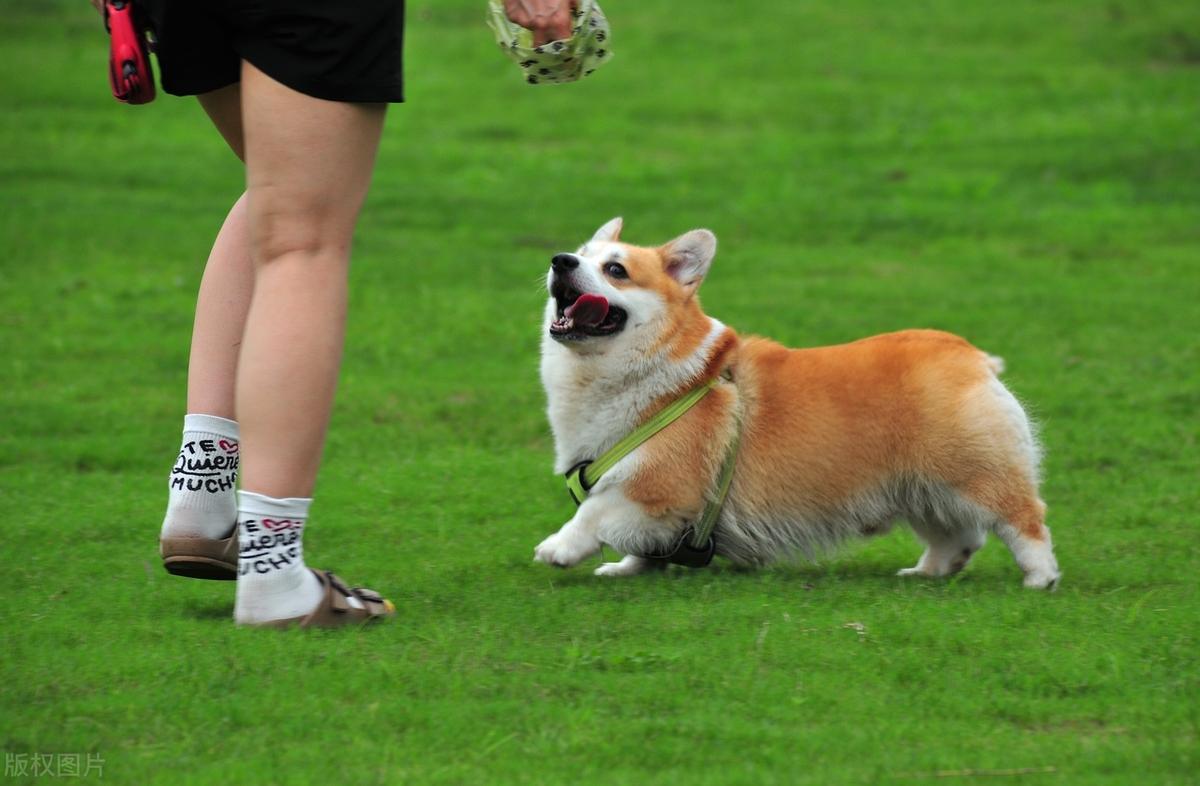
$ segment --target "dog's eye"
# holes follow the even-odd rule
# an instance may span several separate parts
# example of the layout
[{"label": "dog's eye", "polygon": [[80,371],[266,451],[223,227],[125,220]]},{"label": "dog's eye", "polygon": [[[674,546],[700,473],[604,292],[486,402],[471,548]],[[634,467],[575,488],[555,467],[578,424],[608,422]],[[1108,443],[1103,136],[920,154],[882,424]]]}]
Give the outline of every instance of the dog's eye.
[{"label": "dog's eye", "polygon": [[614,279],[628,279],[628,274],[625,268],[620,263],[611,262],[604,265],[604,270],[605,274]]}]

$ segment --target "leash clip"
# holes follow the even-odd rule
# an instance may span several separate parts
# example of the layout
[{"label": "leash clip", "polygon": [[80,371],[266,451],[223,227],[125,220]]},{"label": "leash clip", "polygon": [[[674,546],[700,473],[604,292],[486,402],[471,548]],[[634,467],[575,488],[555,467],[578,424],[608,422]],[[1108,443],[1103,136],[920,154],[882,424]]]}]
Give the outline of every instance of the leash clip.
[{"label": "leash clip", "polygon": [[587,497],[593,485],[588,483],[584,475],[584,469],[594,462],[591,460],[583,460],[572,467],[565,474],[566,484],[569,494],[578,507]]}]

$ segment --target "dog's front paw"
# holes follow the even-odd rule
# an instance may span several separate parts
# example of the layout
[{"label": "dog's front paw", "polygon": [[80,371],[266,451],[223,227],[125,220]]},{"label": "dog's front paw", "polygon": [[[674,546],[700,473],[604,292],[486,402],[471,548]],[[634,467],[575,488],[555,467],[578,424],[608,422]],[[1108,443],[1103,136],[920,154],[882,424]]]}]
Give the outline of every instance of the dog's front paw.
[{"label": "dog's front paw", "polygon": [[535,560],[547,564],[563,568],[571,567],[599,551],[601,543],[593,538],[577,535],[568,531],[561,531],[543,540],[535,549]]},{"label": "dog's front paw", "polygon": [[653,568],[655,564],[648,560],[632,555],[627,555],[618,562],[604,563],[593,572],[597,576],[620,577],[633,576]]}]

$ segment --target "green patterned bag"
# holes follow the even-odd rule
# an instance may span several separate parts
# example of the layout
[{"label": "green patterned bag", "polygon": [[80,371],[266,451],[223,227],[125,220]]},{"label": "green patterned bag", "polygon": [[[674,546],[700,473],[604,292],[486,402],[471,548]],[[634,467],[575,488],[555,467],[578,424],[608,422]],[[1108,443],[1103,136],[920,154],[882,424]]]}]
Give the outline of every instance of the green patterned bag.
[{"label": "green patterned bag", "polygon": [[502,0],[489,0],[488,22],[495,34],[498,44],[507,55],[521,67],[529,84],[553,84],[571,82],[588,75],[611,59],[609,24],[598,4],[591,0],[578,0],[578,7],[572,10],[572,34],[569,38],[534,47],[532,33],[509,20],[505,14]]}]

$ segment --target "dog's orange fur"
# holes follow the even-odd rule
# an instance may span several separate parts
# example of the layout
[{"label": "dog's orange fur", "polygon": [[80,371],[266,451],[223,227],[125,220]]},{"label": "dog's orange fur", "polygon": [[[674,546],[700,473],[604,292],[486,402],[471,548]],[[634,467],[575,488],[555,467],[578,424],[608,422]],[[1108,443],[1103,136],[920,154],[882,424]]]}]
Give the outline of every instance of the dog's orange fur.
[{"label": "dog's orange fur", "polygon": [[670,347],[669,356],[673,361],[686,357],[698,348],[707,334],[709,327],[698,301],[667,272],[666,247],[655,249],[628,246],[623,264],[629,275],[628,280],[612,282],[619,288],[633,287],[652,290],[662,297],[666,304],[668,329],[661,334],[658,342],[650,351],[655,352],[665,346]]},{"label": "dog's orange fur", "polygon": [[[1029,472],[1008,438],[996,439],[1008,427],[991,407],[973,405],[973,396],[994,378],[997,361],[958,336],[934,330],[906,330],[835,346],[792,350],[764,338],[740,338],[729,328],[712,347],[704,380],[730,371],[733,377],[645,445],[637,473],[627,481],[623,492],[657,518],[669,514],[693,519],[703,507],[735,430],[735,409],[739,406],[744,424],[733,489],[743,508],[763,513],[831,509],[901,473],[943,482],[967,498],[1005,518],[1024,535],[1037,541],[1044,538],[1044,508]],[[692,291],[669,275],[667,250],[628,247],[624,263],[630,278],[624,285],[655,290],[667,304],[669,326],[657,346],[669,346],[671,358],[685,358],[700,346],[711,326]],[[646,418],[684,390],[647,408]],[[685,457],[690,469],[681,472],[680,460]]]}]

